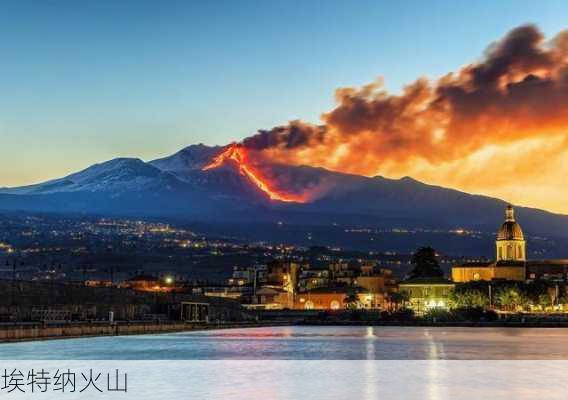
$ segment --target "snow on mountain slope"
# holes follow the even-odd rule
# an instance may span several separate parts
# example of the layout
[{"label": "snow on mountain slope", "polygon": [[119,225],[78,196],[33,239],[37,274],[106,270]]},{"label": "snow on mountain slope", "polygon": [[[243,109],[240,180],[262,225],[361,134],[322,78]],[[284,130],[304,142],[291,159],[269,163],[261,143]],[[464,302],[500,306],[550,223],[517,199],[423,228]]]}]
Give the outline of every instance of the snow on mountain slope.
[{"label": "snow on mountain slope", "polygon": [[190,172],[201,171],[204,166],[210,163],[212,159],[220,153],[225,148],[221,146],[207,146],[202,144],[187,146],[173,155],[151,161],[147,163],[165,172],[170,172],[182,179],[187,181]]},{"label": "snow on mountain slope", "polygon": [[43,194],[67,192],[111,192],[115,193],[148,190],[154,187],[168,188],[176,184],[176,178],[136,158],[118,158],[109,161],[93,165],[81,171],[62,178],[48,181],[43,183],[15,188],[8,188],[0,189],[0,193],[13,194]]}]

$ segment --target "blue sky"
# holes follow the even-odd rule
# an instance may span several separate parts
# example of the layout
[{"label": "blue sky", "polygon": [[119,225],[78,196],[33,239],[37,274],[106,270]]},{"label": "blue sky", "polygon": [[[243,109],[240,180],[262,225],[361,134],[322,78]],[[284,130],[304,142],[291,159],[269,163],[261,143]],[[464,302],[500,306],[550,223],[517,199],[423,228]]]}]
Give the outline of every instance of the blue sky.
[{"label": "blue sky", "polygon": [[337,87],[366,84],[383,75],[388,90],[399,91],[401,86],[421,76],[435,78],[479,58],[486,46],[519,24],[534,22],[550,37],[568,25],[568,2],[564,1],[330,1],[82,1],[3,1],[0,16],[0,186],[22,185],[56,177],[117,156],[139,157],[146,160],[166,155],[192,143],[222,144],[241,139],[261,128],[270,128],[296,118],[316,123],[321,113],[333,108],[333,92]]}]

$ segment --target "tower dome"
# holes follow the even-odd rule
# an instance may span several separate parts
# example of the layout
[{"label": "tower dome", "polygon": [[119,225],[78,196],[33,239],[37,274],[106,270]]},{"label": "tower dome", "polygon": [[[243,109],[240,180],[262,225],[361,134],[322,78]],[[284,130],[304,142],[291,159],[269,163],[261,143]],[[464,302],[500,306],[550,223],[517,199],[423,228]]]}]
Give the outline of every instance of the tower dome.
[{"label": "tower dome", "polygon": [[513,207],[508,204],[505,214],[505,221],[501,226],[497,234],[496,248],[497,250],[497,261],[526,261],[526,247],[523,233],[521,227],[515,220]]},{"label": "tower dome", "polygon": [[514,216],[514,210],[512,206],[508,205],[506,209],[506,220],[501,226],[498,232],[497,236],[497,240],[524,240],[524,236],[521,228],[519,224],[515,221]]}]

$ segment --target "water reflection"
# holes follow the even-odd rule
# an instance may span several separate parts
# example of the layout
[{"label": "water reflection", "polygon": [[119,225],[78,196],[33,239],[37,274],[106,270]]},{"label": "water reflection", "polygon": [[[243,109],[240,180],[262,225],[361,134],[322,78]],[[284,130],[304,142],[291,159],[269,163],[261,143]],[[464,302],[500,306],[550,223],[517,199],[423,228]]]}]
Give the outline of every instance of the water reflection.
[{"label": "water reflection", "polygon": [[221,330],[172,334],[79,339],[39,342],[0,344],[0,359],[93,359],[156,360],[160,359],[181,360],[210,359],[277,360],[363,360],[388,359],[392,360],[481,359],[525,359],[529,360],[548,359],[568,359],[568,330],[563,329],[459,328],[381,327],[324,327],[293,326],[285,327]]},{"label": "water reflection", "polygon": [[376,337],[374,333],[374,327],[369,326],[371,327],[367,327],[367,329],[365,337],[366,341],[366,357],[365,357],[367,360],[371,360],[375,359],[375,343]]}]

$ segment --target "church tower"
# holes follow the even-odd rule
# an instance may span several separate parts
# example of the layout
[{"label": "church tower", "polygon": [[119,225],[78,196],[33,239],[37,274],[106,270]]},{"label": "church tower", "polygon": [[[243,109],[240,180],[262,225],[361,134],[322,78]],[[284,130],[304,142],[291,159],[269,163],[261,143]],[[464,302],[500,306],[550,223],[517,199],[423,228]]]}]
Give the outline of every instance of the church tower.
[{"label": "church tower", "polygon": [[505,221],[501,226],[497,234],[496,247],[496,261],[526,261],[526,246],[523,233],[521,227],[515,220],[513,207],[509,204],[506,209],[505,217]]}]

